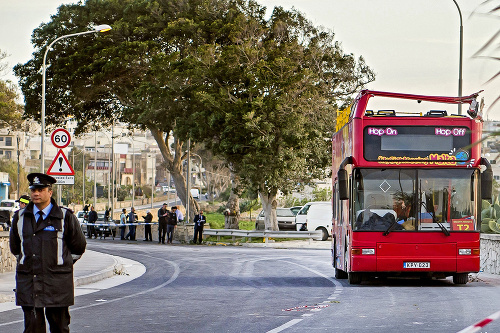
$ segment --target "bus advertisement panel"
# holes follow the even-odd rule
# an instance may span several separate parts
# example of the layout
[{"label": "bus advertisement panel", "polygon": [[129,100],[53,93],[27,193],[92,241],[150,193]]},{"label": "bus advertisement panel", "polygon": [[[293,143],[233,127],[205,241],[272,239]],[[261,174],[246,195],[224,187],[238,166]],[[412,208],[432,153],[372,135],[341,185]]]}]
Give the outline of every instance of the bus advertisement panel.
[{"label": "bus advertisement panel", "polygon": [[[336,278],[348,278],[350,283],[356,284],[365,279],[381,276],[418,276],[430,278],[444,278],[452,275],[455,284],[466,284],[469,272],[479,272],[480,209],[482,200],[491,199],[492,173],[488,160],[480,156],[480,145],[482,122],[476,102],[477,94],[464,97],[442,97],[381,92],[364,90],[358,96],[349,111],[349,116],[335,134],[332,141],[333,155],[332,246],[332,260]],[[455,107],[460,103],[469,104],[468,115],[449,115],[446,110],[419,110],[415,112],[388,110],[367,110],[368,99],[382,97],[391,105],[393,99],[405,99],[425,108],[429,102]]]}]

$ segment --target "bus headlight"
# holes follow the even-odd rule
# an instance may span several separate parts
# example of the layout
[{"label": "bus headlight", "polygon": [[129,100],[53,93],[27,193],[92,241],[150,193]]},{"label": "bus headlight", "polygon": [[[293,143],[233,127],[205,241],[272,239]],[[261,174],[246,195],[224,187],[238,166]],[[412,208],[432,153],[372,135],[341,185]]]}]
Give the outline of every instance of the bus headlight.
[{"label": "bus headlight", "polygon": [[362,254],[365,255],[374,255],[375,253],[375,249],[373,248],[370,248],[366,249],[362,249]]},{"label": "bus headlight", "polygon": [[459,249],[459,255],[471,255],[472,251],[471,249]]}]

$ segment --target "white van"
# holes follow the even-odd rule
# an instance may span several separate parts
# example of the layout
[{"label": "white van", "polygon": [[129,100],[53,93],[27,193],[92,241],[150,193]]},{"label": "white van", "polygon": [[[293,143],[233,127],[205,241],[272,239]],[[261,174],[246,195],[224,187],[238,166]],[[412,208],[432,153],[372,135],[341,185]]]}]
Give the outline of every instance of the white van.
[{"label": "white van", "polygon": [[332,209],[331,202],[327,201],[320,202],[310,202],[305,205],[299,212],[296,217],[296,230],[303,230],[305,229],[309,231],[319,230],[322,231],[322,235],[321,240],[327,240],[330,235],[331,231],[332,221]]},{"label": "white van", "polygon": [[193,198],[198,199],[200,198],[200,193],[199,189],[191,189],[190,191]]}]

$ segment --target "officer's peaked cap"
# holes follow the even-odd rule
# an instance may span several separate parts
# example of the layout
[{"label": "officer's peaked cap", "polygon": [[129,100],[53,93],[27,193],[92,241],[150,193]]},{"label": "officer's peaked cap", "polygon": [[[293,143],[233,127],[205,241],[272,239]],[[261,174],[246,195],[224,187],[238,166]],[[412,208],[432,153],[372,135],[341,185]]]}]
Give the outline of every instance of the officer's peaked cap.
[{"label": "officer's peaked cap", "polygon": [[31,189],[48,187],[55,183],[56,183],[56,179],[51,176],[48,175],[43,173],[30,173],[27,177],[28,180],[30,184],[29,183],[29,188]]}]

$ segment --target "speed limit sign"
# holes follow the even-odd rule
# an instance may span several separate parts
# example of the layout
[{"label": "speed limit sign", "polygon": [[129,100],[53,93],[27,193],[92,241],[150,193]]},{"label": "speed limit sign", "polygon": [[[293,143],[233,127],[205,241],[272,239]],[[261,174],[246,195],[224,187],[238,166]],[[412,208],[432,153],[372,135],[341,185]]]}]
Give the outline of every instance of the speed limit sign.
[{"label": "speed limit sign", "polygon": [[70,134],[67,130],[62,128],[58,128],[52,133],[51,137],[51,141],[53,145],[57,148],[62,149],[68,146],[70,143],[71,137],[70,139]]}]

